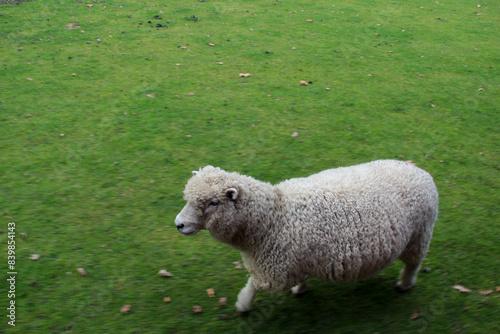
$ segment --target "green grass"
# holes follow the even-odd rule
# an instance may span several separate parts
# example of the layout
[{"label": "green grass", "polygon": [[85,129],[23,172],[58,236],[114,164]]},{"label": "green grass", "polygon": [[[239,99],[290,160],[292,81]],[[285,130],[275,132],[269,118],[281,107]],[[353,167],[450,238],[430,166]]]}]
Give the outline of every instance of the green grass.
[{"label": "green grass", "polygon": [[[500,100],[498,5],[492,1],[330,1],[99,1],[38,1],[0,5],[0,164],[1,262],[2,276],[8,278],[7,258],[8,222],[16,222],[16,327],[10,327],[3,312],[0,330],[16,333],[497,333],[500,329],[499,294],[461,293],[451,288],[457,283],[476,291],[499,287],[498,260],[500,237],[498,211]],[[411,160],[432,174],[440,192],[440,215],[425,266],[433,269],[420,275],[417,288],[401,296],[392,289],[401,266],[398,262],[365,283],[338,285],[312,280],[310,292],[299,298],[261,292],[250,315],[240,317],[231,307],[246,280],[246,271],[233,268],[240,259],[239,253],[213,241],[206,232],[190,238],[179,235],[172,222],[184,204],[181,191],[192,170],[210,164],[272,182],[381,158]],[[156,273],[165,268],[175,276],[163,279]],[[228,297],[228,308],[217,306],[218,297]],[[120,314],[121,305],[131,304],[131,312]],[[216,298],[208,298],[206,288],[215,288]],[[203,313],[193,314],[192,305],[203,306]],[[89,272],[84,278],[75,271],[81,266]],[[42,254],[38,261],[29,260],[30,254]],[[421,317],[411,321],[415,308]],[[65,29],[69,22],[81,28]],[[238,77],[239,73],[251,73],[249,78]],[[300,80],[314,82],[301,87]],[[9,302],[1,298],[4,311]],[[162,302],[169,295],[173,302]]]}]

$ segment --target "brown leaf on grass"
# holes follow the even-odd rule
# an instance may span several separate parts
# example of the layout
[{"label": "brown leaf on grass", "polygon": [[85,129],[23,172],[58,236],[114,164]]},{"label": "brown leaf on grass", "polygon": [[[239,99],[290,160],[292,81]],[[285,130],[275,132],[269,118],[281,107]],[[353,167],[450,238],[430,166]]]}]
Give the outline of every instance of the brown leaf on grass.
[{"label": "brown leaf on grass", "polygon": [[121,313],[126,313],[130,311],[131,307],[131,305],[123,305],[120,310]]},{"label": "brown leaf on grass", "polygon": [[413,313],[411,317],[412,320],[418,319],[420,317],[419,310],[418,308],[415,308]]},{"label": "brown leaf on grass", "polygon": [[478,91],[485,91],[485,89],[483,88],[479,88]]},{"label": "brown leaf on grass", "polygon": [[312,19],[308,19],[305,21],[310,22],[312,22],[310,23],[314,22]]},{"label": "brown leaf on grass", "polygon": [[293,132],[291,136],[294,137],[298,137],[299,136],[298,132]]},{"label": "brown leaf on grass", "polygon": [[86,276],[87,274],[87,273],[84,268],[77,268],[76,271],[82,276]]},{"label": "brown leaf on grass", "polygon": [[89,8],[93,7],[93,4],[87,4],[88,9]]},{"label": "brown leaf on grass", "polygon": [[252,75],[249,73],[239,73],[239,77],[249,77]]},{"label": "brown leaf on grass", "polygon": [[163,269],[159,271],[158,274],[159,275],[163,277],[173,277],[173,274],[172,274],[164,269]]},{"label": "brown leaf on grass", "polygon": [[68,29],[77,29],[81,27],[80,25],[73,23],[69,23],[65,25],[65,28]]},{"label": "brown leaf on grass", "polygon": [[478,290],[477,292],[482,295],[489,295],[493,293],[493,290]]},{"label": "brown leaf on grass", "polygon": [[196,313],[201,313],[203,311],[202,307],[198,305],[194,305],[193,308],[193,312]]},{"label": "brown leaf on grass", "polygon": [[215,297],[215,293],[214,289],[210,288],[206,290],[208,296],[212,298]]},{"label": "brown leaf on grass", "polygon": [[210,46],[215,46],[215,43],[211,42],[207,44]]},{"label": "brown leaf on grass", "polygon": [[454,289],[464,293],[469,293],[473,291],[461,285],[454,285],[453,288]]},{"label": "brown leaf on grass", "polygon": [[300,84],[306,86],[308,85],[308,82],[304,80],[302,80],[301,79]]},{"label": "brown leaf on grass", "polygon": [[164,297],[163,300],[165,302],[171,302],[171,298],[169,297]]},{"label": "brown leaf on grass", "polygon": [[219,299],[218,305],[219,307],[223,307],[227,306],[227,297],[222,297],[220,298]]},{"label": "brown leaf on grass", "polygon": [[500,286],[498,286],[497,288],[496,286],[496,291],[499,292],[500,292]]},{"label": "brown leaf on grass", "polygon": [[150,98],[154,98],[154,94],[150,93],[152,94],[146,94],[146,97]]},{"label": "brown leaf on grass", "polygon": [[243,269],[243,267],[240,263],[240,262],[237,261],[232,263],[236,266],[233,268],[238,269]]},{"label": "brown leaf on grass", "polygon": [[38,254],[34,254],[30,256],[30,260],[36,261],[42,256]]}]

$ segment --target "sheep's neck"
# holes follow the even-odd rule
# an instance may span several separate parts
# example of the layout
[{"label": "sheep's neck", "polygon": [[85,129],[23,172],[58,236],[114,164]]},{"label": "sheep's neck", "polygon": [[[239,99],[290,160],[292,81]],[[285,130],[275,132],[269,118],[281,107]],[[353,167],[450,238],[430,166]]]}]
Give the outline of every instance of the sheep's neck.
[{"label": "sheep's neck", "polygon": [[248,253],[260,252],[271,247],[275,243],[274,240],[278,234],[277,230],[279,226],[281,212],[280,197],[273,186],[267,184],[268,188],[265,193],[261,193],[259,197],[249,205],[245,205],[246,212],[241,216],[245,221],[239,232],[231,241],[231,246],[243,252]]}]

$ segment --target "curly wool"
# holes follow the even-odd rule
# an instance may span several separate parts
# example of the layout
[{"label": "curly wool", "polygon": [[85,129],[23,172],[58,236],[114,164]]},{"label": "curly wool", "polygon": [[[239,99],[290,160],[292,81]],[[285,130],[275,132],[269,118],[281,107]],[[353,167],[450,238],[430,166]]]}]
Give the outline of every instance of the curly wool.
[{"label": "curly wool", "polygon": [[[208,165],[188,181],[185,190],[185,199],[197,210],[195,221],[201,229],[207,229],[215,239],[241,251],[245,266],[252,276],[254,288],[272,291],[282,291],[303,282],[308,276],[334,282],[352,282],[365,279],[377,273],[399,258],[407,264],[419,266],[427,252],[438,210],[438,194],[432,178],[428,173],[409,163],[391,160],[381,160],[355,166],[326,170],[308,177],[292,179],[273,185],[236,173],[230,173]],[[218,207],[207,213],[207,203],[215,198],[219,201]],[[234,201],[225,194],[228,188],[236,189],[238,196]]]}]

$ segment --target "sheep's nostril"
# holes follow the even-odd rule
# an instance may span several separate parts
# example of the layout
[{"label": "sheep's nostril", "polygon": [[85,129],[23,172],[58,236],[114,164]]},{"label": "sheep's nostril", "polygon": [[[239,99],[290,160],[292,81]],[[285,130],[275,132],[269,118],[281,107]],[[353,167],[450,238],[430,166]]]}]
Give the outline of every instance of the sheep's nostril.
[{"label": "sheep's nostril", "polygon": [[178,230],[180,230],[184,228],[186,226],[184,224],[180,224],[176,226]]}]

